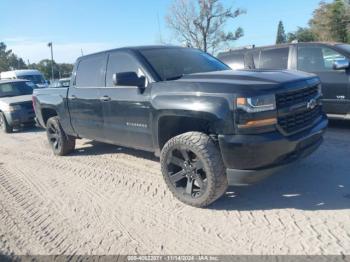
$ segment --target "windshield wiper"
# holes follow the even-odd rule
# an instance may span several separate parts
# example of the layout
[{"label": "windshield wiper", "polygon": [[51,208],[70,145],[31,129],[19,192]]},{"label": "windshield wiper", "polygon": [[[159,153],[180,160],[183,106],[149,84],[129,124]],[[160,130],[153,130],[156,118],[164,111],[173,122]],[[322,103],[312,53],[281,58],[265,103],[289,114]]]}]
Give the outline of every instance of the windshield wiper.
[{"label": "windshield wiper", "polygon": [[183,74],[180,75],[171,77],[164,79],[167,81],[176,80],[181,78],[185,75]]}]

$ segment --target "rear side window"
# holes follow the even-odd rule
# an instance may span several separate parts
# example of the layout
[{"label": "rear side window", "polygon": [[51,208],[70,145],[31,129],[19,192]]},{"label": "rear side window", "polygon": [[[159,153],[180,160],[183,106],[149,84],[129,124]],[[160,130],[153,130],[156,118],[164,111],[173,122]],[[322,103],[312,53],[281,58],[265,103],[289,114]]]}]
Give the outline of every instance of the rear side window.
[{"label": "rear side window", "polygon": [[231,69],[235,70],[240,69],[244,69],[244,54],[242,53],[231,53],[231,54],[224,56],[218,58],[220,59],[228,65],[229,65]]},{"label": "rear side window", "polygon": [[76,76],[76,86],[79,87],[104,87],[105,85],[105,76],[106,58],[105,60],[106,55],[104,54],[102,55],[97,55],[89,57],[87,57],[81,60],[78,66]]},{"label": "rear side window", "polygon": [[287,69],[288,67],[288,61],[289,49],[288,47],[284,47],[282,48],[270,49],[262,50],[260,56],[260,61],[259,68],[262,69],[277,69],[275,70],[282,69]]},{"label": "rear side window", "polygon": [[259,59],[260,51],[258,50],[254,50],[246,53],[244,58],[245,68],[250,69],[254,69],[259,68]]},{"label": "rear side window", "polygon": [[111,53],[109,56],[107,68],[106,79],[106,86],[108,87],[112,87],[113,85],[113,74],[117,73],[128,72],[134,72],[139,75],[139,69],[138,62],[135,58],[128,54],[119,52],[114,52],[116,53]]},{"label": "rear side window", "polygon": [[346,58],[343,55],[332,49],[327,47],[319,46],[298,46],[298,70],[309,72],[329,71],[333,69],[333,63],[338,60],[342,60]]}]

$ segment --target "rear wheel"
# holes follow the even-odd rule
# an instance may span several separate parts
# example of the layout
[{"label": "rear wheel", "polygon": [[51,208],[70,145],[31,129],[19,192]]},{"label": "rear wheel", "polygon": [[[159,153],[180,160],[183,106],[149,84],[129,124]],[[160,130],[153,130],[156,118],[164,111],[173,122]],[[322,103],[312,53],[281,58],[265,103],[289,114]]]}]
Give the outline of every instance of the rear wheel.
[{"label": "rear wheel", "polygon": [[162,172],[167,185],[175,197],[186,204],[198,207],[204,207],[210,204],[222,196],[226,192],[228,184],[224,166],[220,153],[217,147],[210,137],[203,133],[197,132],[190,132],[174,137],[167,142],[162,150],[161,159]]},{"label": "rear wheel", "polygon": [[0,113],[0,130],[4,132],[5,133],[12,133],[13,131],[13,127],[9,125],[4,114],[1,111]]},{"label": "rear wheel", "polygon": [[75,146],[75,138],[67,135],[62,128],[58,118],[57,116],[55,117],[51,117],[47,122],[46,127],[46,131],[49,143],[55,155],[63,156],[64,155],[68,154],[74,150]]}]

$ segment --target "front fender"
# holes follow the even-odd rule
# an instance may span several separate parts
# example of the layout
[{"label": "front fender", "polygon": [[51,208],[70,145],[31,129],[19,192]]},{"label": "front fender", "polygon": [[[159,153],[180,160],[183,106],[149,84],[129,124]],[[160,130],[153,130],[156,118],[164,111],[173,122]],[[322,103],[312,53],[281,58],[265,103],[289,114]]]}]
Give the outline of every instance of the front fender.
[{"label": "front fender", "polygon": [[233,116],[232,111],[233,103],[231,107],[228,99],[224,97],[214,96],[191,96],[187,95],[165,95],[154,97],[152,100],[152,105],[154,109],[153,119],[154,141],[158,141],[159,134],[158,134],[160,118],[168,116],[182,117],[205,120],[209,123],[210,132],[214,134],[233,134]]}]

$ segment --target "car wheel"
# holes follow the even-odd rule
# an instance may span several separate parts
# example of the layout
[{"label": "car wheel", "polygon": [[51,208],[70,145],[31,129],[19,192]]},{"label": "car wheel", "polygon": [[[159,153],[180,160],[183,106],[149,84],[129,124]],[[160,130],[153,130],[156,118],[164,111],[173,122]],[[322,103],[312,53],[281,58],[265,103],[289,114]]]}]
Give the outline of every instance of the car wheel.
[{"label": "car wheel", "polygon": [[13,127],[9,125],[4,114],[1,111],[0,113],[0,130],[1,130],[5,133],[12,133],[13,131]]},{"label": "car wheel", "polygon": [[215,144],[210,137],[203,133],[197,132],[190,132],[175,137],[169,140],[162,149],[161,156],[161,165],[163,176],[168,187],[175,197],[182,202],[195,207],[205,207],[212,203],[223,195],[227,191],[228,184],[224,166],[219,149]]},{"label": "car wheel", "polygon": [[47,122],[46,127],[46,131],[49,143],[55,155],[63,156],[64,155],[68,154],[74,150],[75,146],[75,138],[67,135],[62,128],[58,117],[56,117],[58,116],[50,118]]}]

